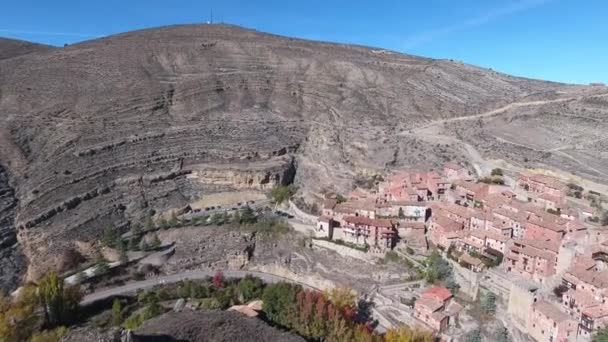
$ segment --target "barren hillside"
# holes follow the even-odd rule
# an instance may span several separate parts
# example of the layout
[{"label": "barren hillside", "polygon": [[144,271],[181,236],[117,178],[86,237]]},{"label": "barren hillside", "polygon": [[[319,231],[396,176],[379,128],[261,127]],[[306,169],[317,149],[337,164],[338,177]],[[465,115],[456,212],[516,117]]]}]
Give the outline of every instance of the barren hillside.
[{"label": "barren hillside", "polygon": [[0,60],[19,56],[35,52],[39,53],[45,51],[53,49],[53,47],[24,41],[4,38],[0,38]]},{"label": "barren hillside", "polygon": [[[56,267],[62,251],[73,246],[73,241],[95,241],[107,225],[123,227],[147,214],[185,205],[193,196],[238,187],[269,189],[274,183],[296,181],[308,201],[313,201],[323,189],[348,190],[355,176],[401,166],[431,167],[450,159],[470,159],[462,140],[483,148],[483,156],[503,153],[500,137],[535,118],[562,135],[545,139],[568,139],[579,146],[602,149],[602,141],[593,142],[582,124],[589,116],[605,117],[607,107],[603,99],[589,96],[606,90],[518,78],[456,62],[422,58],[371,48],[297,40],[224,25],[191,25],[136,31],[53,50],[0,60],[0,162],[6,172],[0,172],[0,216],[2,236],[11,236],[17,228],[20,245],[29,260],[29,278],[36,278],[49,267]],[[567,98],[593,110],[570,112],[574,108],[532,104],[526,113],[512,117],[507,133],[501,133],[501,122],[485,130],[477,121],[496,120],[503,114],[484,115],[515,102],[553,101]],[[526,158],[532,163],[560,166],[563,158],[550,158],[533,151],[516,151],[513,158]],[[433,140],[419,130],[437,126],[437,134],[453,136],[453,140]],[[538,142],[538,131],[527,125],[529,138]],[[605,120],[599,120],[592,129],[605,131]],[[554,122],[575,127],[569,130],[556,129]],[[551,121],[536,115],[549,110]],[[461,126],[466,135],[450,130]],[[15,260],[13,251],[2,260]]]}]

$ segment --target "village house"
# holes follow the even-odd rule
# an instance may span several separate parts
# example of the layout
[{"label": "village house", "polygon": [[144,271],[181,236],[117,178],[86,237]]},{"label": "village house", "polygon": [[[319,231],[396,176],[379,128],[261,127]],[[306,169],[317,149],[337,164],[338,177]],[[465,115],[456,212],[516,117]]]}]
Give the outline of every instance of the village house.
[{"label": "village house", "polygon": [[519,175],[517,182],[518,187],[526,191],[531,194],[540,195],[548,195],[557,198],[562,198],[566,196],[568,189],[567,185],[563,183],[556,178],[549,176],[538,174],[522,174]]},{"label": "village house", "polygon": [[470,229],[470,225],[471,219],[475,214],[475,209],[469,208],[452,203],[444,202],[434,203],[431,207],[432,216],[437,215],[444,216],[463,224],[464,228]]},{"label": "village house", "polygon": [[443,170],[445,176],[449,181],[460,180],[471,180],[472,177],[468,169],[461,165],[454,163],[446,163]]},{"label": "village house", "polygon": [[532,306],[532,311],[527,326],[527,331],[537,342],[565,342],[577,337],[578,323],[564,312],[560,311],[558,307],[544,300],[537,300]]},{"label": "village house", "polygon": [[466,252],[461,255],[460,254],[459,261],[458,259],[460,265],[473,271],[474,272],[480,272],[485,271],[486,267],[482,260],[476,257],[471,256],[469,253]]},{"label": "village house", "polygon": [[376,247],[382,250],[392,249],[394,247],[397,240],[397,232],[390,220],[382,219],[373,219],[361,216],[345,216],[341,225],[344,241],[363,247],[364,246]]},{"label": "village house", "polygon": [[451,244],[458,236],[456,233],[464,231],[464,224],[441,214],[433,215],[429,222],[428,231],[429,240],[438,247],[447,250]]},{"label": "village house", "polygon": [[534,280],[542,283],[546,278],[555,274],[557,261],[557,256],[559,249],[559,241],[528,240],[525,239],[521,240],[514,240],[512,246],[507,250],[505,267],[508,272],[512,272],[520,275],[525,278]]},{"label": "village house", "polygon": [[452,293],[447,288],[439,286],[435,286],[426,290],[415,302],[413,316],[436,332],[442,332],[448,327],[449,321],[449,316],[445,311],[450,303],[452,298]]},{"label": "village house", "polygon": [[426,202],[416,201],[390,201],[386,203],[376,205],[376,214],[380,217],[389,217],[398,219],[402,221],[420,222],[424,223],[426,220],[428,208]]},{"label": "village house", "polygon": [[596,330],[608,327],[608,307],[604,304],[602,305],[595,306],[585,309],[582,313],[581,318],[579,326],[579,334],[584,337],[589,338]]}]

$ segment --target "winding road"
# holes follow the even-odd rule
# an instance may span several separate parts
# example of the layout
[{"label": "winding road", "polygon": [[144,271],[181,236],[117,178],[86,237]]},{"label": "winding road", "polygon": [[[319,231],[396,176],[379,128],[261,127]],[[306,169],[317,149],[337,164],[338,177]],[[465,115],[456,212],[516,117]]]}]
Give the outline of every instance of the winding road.
[{"label": "winding road", "polygon": [[[155,286],[175,283],[186,280],[201,280],[209,277],[213,277],[216,271],[191,270],[171,275],[161,276],[154,278],[130,283],[117,287],[97,291],[85,296],[81,302],[81,305],[87,305],[97,301],[120,295],[129,295],[134,294],[139,290],[149,289]],[[225,278],[242,278],[248,275],[257,277],[268,283],[286,282],[298,284],[307,289],[321,290],[318,288],[280,276],[272,274],[254,271],[241,271],[237,270],[229,271],[222,271]]]}]

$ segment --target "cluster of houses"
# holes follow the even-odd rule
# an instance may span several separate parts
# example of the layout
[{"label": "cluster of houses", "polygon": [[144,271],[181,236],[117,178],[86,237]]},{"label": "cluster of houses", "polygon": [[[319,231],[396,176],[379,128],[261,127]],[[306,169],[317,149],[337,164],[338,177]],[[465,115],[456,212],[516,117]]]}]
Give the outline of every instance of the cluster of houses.
[{"label": "cluster of houses", "polygon": [[[420,171],[402,171],[391,174],[378,184],[376,189],[368,190],[357,189],[346,196],[330,196],[325,202],[316,227],[317,236],[343,241],[356,246],[367,247],[370,253],[381,253],[402,245],[425,250],[431,246],[443,251],[462,266],[476,272],[497,266],[506,273],[542,285],[550,286],[562,277],[564,292],[561,304],[535,298],[526,323],[527,332],[538,341],[568,341],[574,336],[588,337],[598,328],[608,326],[608,269],[604,263],[608,261],[608,242],[600,241],[592,248],[580,253],[580,241],[588,241],[587,219],[593,216],[593,209],[583,205],[571,207],[566,197],[569,193],[569,186],[554,177],[535,174],[520,174],[510,187],[501,182],[477,182],[465,166],[447,163],[442,170]],[[440,331],[448,326],[449,315],[447,310],[451,297],[450,291],[434,288],[420,297],[415,305],[413,316],[432,329]]]}]

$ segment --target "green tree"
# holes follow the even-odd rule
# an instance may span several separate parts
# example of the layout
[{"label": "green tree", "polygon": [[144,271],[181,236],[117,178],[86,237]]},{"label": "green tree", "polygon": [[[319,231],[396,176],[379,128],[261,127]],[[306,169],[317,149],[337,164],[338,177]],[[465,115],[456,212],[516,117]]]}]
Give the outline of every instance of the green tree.
[{"label": "green tree", "polygon": [[131,226],[131,233],[132,237],[138,237],[142,232],[142,228],[140,224],[136,223]]},{"label": "green tree", "polygon": [[398,216],[400,219],[404,219],[405,217],[405,215],[402,207],[399,207]]},{"label": "green tree", "polygon": [[280,186],[276,186],[271,190],[270,197],[274,204],[281,204],[287,201],[297,192],[297,188],[292,185],[285,186],[283,185],[278,185]]},{"label": "green tree", "polygon": [[479,328],[475,328],[477,329],[471,331],[465,335],[465,341],[468,342],[480,342],[482,341],[481,332]]},{"label": "green tree", "polygon": [[136,237],[132,236],[129,240],[128,246],[128,250],[134,251],[138,251],[139,249],[138,239]]},{"label": "green tree", "polygon": [[175,211],[172,211],[171,214],[170,218],[168,222],[168,225],[171,227],[176,227],[180,225],[180,223],[178,219]]},{"label": "green tree", "polygon": [[484,296],[482,298],[481,305],[482,309],[486,315],[494,315],[496,311],[496,296],[493,292],[489,292]]},{"label": "green tree", "polygon": [[451,276],[452,272],[452,268],[450,264],[445,260],[441,256],[437,251],[433,251],[427,258],[425,262],[426,263],[426,267],[424,276],[426,281],[429,283],[434,283],[438,281],[446,279]]},{"label": "green tree", "polygon": [[453,276],[448,277],[445,282],[445,287],[449,289],[452,293],[452,294],[456,294],[459,290],[460,289],[460,285],[456,282]]},{"label": "green tree", "polygon": [[122,304],[120,300],[118,299],[114,299],[111,311],[111,324],[114,326],[119,326],[122,322]]},{"label": "green tree", "polygon": [[51,272],[41,279],[38,289],[38,298],[43,309],[45,322],[51,327],[55,327],[64,324],[70,323],[73,319],[79,307],[79,303],[82,296],[77,287],[64,287],[64,280],[55,273]]},{"label": "green tree", "polygon": [[242,297],[244,302],[247,302],[256,299],[261,298],[262,294],[263,294],[264,284],[260,278],[254,277],[248,275],[244,278],[238,283],[238,291]]},{"label": "green tree", "polygon": [[161,242],[157,234],[153,234],[152,242],[151,242],[150,246],[151,248],[156,249],[160,247],[161,246]]},{"label": "green tree", "polygon": [[120,263],[123,265],[128,263],[128,260],[127,247],[123,240],[120,244],[119,253]]},{"label": "green tree", "polygon": [[213,225],[220,225],[224,224],[223,217],[224,216],[220,213],[215,213],[211,216],[210,221],[210,223]]},{"label": "green tree", "polygon": [[343,195],[339,194],[338,195],[337,193],[336,198],[337,203],[343,203],[347,201],[347,200]]},{"label": "green tree", "polygon": [[499,342],[509,342],[509,336],[508,331],[505,327],[501,325],[495,330],[494,335],[496,341]]},{"label": "green tree", "polygon": [[503,170],[499,168],[495,168],[491,171],[491,175],[494,176],[503,176]]},{"label": "green tree", "polygon": [[116,246],[116,241],[121,238],[120,237],[115,228],[111,227],[108,227],[104,230],[104,234],[102,240],[102,244],[106,246],[111,248],[115,248]]},{"label": "green tree", "polygon": [[295,321],[297,312],[296,303],[296,295],[301,289],[301,287],[296,285],[285,283],[269,284],[264,290],[262,297],[263,303],[263,309],[269,319],[285,327],[292,327]]},{"label": "green tree", "polygon": [[595,342],[608,342],[608,328],[604,328],[596,331],[595,333],[592,337],[592,341]]},{"label": "green tree", "polygon": [[240,211],[240,218],[239,223],[242,224],[252,224],[256,222],[257,218],[253,209],[248,206],[244,206]]},{"label": "green tree", "polygon": [[105,274],[110,271],[110,267],[106,261],[100,261],[102,262],[98,263],[94,271],[94,274],[98,276],[101,275]]}]

